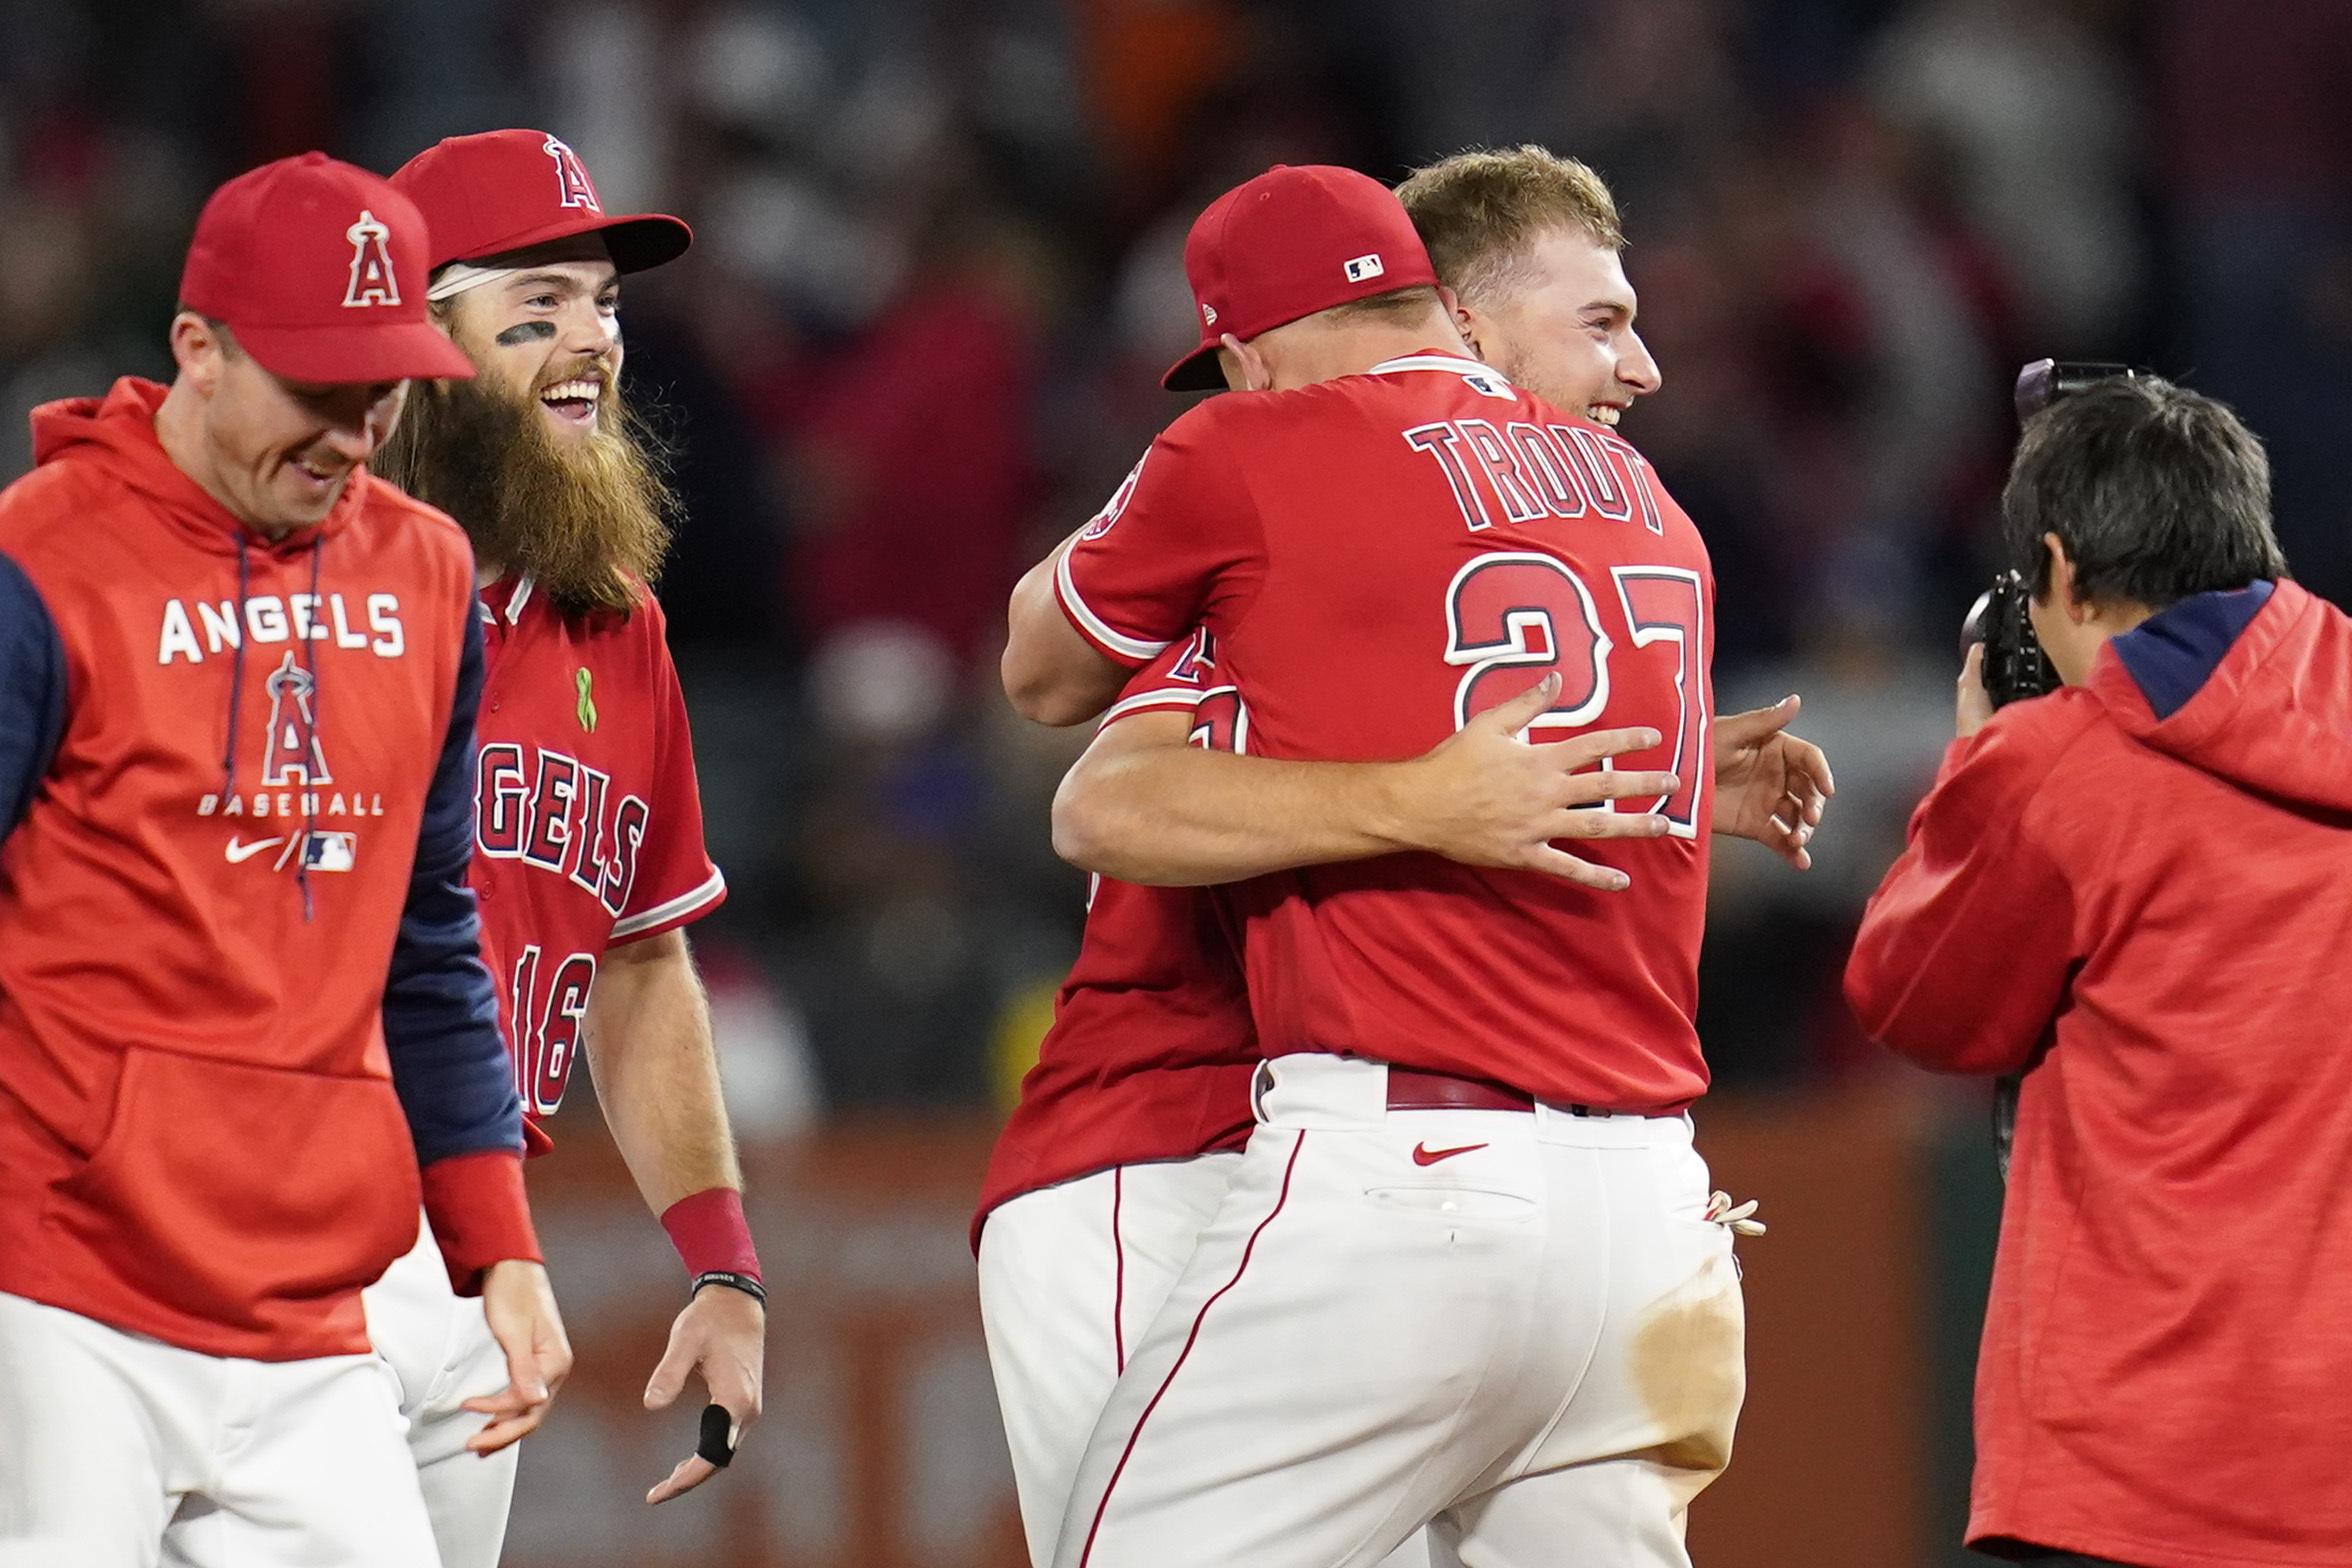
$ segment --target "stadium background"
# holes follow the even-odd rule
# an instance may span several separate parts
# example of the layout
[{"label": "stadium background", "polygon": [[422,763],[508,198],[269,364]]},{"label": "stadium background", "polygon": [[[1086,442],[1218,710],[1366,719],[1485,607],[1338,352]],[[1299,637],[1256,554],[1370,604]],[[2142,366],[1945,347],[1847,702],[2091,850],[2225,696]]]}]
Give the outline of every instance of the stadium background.
[{"label": "stadium background", "polygon": [[962,1233],[988,1138],[1075,946],[1083,885],[1048,852],[1045,802],[1079,740],[1014,721],[991,678],[1004,592],[1022,567],[1093,509],[1179,404],[1154,377],[1192,338],[1180,240],[1207,197],[1273,162],[1341,161],[1385,177],[1462,146],[1538,140],[1600,166],[1625,206],[1644,329],[1666,379],[1625,425],[1708,535],[1722,589],[1717,685],[1725,712],[1799,690],[1841,785],[1810,876],[1719,847],[1702,1023],[1720,1087],[1701,1124],[1725,1186],[1762,1200],[1773,1234],[1747,1246],[1755,1381],[1738,1460],[1696,1512],[1693,1544],[1707,1568],[1952,1564],[1967,1472],[1966,1391],[1995,1207],[1979,1095],[1873,1058],[1835,992],[1847,936],[1948,736],[1953,628],[1987,570],[2015,365],[2044,353],[2150,364],[2236,405],[2272,448],[2282,537],[2302,579],[2343,602],[2352,579],[2352,0],[1291,0],[582,0],[558,7],[501,0],[0,0],[0,482],[29,461],[22,410],[132,371],[159,376],[179,257],[203,193],[254,162],[316,146],[385,171],[444,133],[542,124],[582,151],[610,210],[669,209],[698,228],[690,258],[627,285],[630,390],[672,442],[689,517],[662,589],[695,723],[712,846],[734,894],[697,932],[775,1299],[768,1419],[724,1482],[656,1514],[635,1499],[688,1444],[686,1419],[634,1411],[681,1282],[576,1084],[534,1188],[583,1368],[525,1459],[508,1561],[517,1564],[1011,1565],[1018,1542]]}]

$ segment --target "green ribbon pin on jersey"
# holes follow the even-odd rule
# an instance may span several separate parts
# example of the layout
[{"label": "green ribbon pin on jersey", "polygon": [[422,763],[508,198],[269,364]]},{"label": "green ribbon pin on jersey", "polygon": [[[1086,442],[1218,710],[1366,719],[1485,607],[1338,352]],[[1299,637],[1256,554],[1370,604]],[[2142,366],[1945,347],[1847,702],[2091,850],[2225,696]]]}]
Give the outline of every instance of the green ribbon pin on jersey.
[{"label": "green ribbon pin on jersey", "polygon": [[592,676],[589,669],[582,667],[575,671],[575,681],[578,697],[576,712],[578,720],[584,732],[594,733],[598,720],[597,710],[592,697]]}]

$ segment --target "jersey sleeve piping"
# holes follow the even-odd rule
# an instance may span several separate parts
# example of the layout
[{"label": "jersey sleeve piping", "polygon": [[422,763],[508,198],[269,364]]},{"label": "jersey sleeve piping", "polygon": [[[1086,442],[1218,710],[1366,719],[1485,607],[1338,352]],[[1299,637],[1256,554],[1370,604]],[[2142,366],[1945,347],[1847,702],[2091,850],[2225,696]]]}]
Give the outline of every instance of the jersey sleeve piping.
[{"label": "jersey sleeve piping", "polygon": [[1102,714],[1099,727],[1106,727],[1124,718],[1147,712],[1175,711],[1190,714],[1198,704],[1203,694],[1199,687],[1175,687],[1140,693],[1121,700]]},{"label": "jersey sleeve piping", "polygon": [[1054,577],[1057,601],[1073,626],[1085,640],[1116,662],[1132,667],[1147,663],[1172,645],[1171,641],[1154,641],[1132,637],[1120,632],[1101,619],[1081,598],[1071,576],[1068,551],[1064,550],[1057,560]]},{"label": "jersey sleeve piping", "polygon": [[617,921],[613,927],[610,940],[617,943],[638,939],[693,920],[725,899],[727,891],[724,875],[716,867],[702,884],[682,895]]}]

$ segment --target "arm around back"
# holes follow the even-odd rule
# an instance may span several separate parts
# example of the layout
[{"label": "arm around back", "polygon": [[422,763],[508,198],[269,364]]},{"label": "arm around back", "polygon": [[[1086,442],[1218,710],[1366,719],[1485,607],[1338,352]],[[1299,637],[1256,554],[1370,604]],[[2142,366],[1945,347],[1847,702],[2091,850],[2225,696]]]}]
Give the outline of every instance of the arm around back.
[{"label": "arm around back", "polygon": [[1234,755],[1186,745],[1193,721],[1182,713],[1142,712],[1107,726],[1063,780],[1052,813],[1057,854],[1084,869],[1146,885],[1210,885],[1295,867],[1422,849],[1466,864],[1536,870],[1605,891],[1628,885],[1624,873],[1583,861],[1553,846],[1556,839],[1656,837],[1668,828],[1662,816],[1581,808],[1672,791],[1672,776],[1647,772],[1586,772],[1602,757],[1654,747],[1658,733],[1649,729],[1594,732],[1561,742],[1528,746],[1515,735],[1557,695],[1557,676],[1548,676],[1521,695],[1473,719],[1463,730],[1420,758],[1394,762],[1307,762]]},{"label": "arm around back", "polygon": [[1008,609],[1008,643],[999,668],[1003,686],[1016,711],[1035,722],[1058,727],[1079,723],[1105,710],[1132,672],[1104,655],[1077,632],[1058,603],[1054,578],[1064,547],[1059,547],[1026,573],[1014,590]]}]

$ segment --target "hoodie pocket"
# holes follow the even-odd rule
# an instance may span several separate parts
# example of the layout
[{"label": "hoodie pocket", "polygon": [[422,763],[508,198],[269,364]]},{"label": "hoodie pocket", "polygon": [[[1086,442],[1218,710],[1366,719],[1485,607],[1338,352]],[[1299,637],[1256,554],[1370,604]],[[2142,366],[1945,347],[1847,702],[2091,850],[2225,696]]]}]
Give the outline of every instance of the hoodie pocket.
[{"label": "hoodie pocket", "polygon": [[53,1219],[137,1294],[206,1321],[265,1332],[285,1319],[271,1304],[326,1302],[372,1282],[415,1240],[420,1184],[405,1118],[389,1081],[275,1069],[135,1048],[126,1050],[107,1133],[86,1167],[54,1188]]}]

